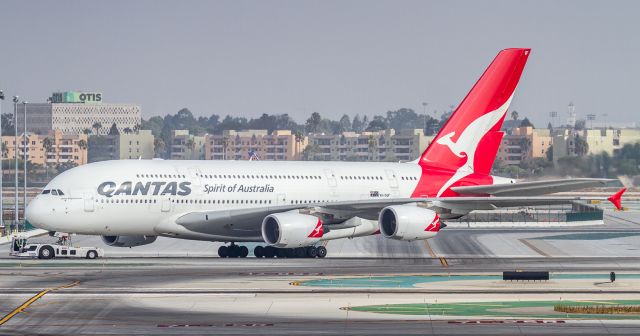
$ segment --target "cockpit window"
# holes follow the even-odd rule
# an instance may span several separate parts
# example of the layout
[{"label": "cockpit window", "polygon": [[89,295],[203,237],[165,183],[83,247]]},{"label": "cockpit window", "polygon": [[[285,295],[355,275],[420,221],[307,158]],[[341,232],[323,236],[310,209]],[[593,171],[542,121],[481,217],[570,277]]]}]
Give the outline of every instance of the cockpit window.
[{"label": "cockpit window", "polygon": [[58,195],[58,191],[56,189],[52,189],[51,192],[52,195],[56,195],[57,196]]},{"label": "cockpit window", "polygon": [[57,189],[58,195],[62,195],[61,196],[65,194],[59,189]]},{"label": "cockpit window", "polygon": [[50,192],[50,190],[46,189],[48,190],[44,190],[43,189],[42,194],[49,194]]}]

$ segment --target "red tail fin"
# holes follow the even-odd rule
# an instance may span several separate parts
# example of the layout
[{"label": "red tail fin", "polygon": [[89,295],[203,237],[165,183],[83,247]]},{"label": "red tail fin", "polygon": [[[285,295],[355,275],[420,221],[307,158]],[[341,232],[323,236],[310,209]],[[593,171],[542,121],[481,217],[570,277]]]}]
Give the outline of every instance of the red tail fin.
[{"label": "red tail fin", "polygon": [[[431,175],[426,170],[437,171],[441,178],[431,178],[420,183],[413,196],[441,196],[453,184],[465,177],[474,174],[487,177],[495,159],[503,134],[500,130],[513,95],[531,50],[519,48],[501,50],[437,135],[434,140],[422,155],[419,163],[423,168],[424,175]],[[434,183],[438,185],[434,190]]]}]

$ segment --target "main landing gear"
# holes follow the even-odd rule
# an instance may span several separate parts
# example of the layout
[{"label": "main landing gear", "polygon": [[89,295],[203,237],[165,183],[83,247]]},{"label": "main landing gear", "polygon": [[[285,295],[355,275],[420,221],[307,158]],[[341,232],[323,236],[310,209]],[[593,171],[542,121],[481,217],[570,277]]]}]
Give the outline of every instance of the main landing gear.
[{"label": "main landing gear", "polygon": [[256,258],[275,258],[273,257],[282,258],[324,258],[327,254],[327,249],[323,246],[319,246],[317,247],[313,246],[294,248],[278,248],[271,246],[257,246],[254,250],[254,254]]},{"label": "main landing gear", "polygon": [[228,246],[224,246],[224,245],[219,247],[218,252],[219,257],[224,258],[243,258],[247,257],[249,252],[247,247],[245,246],[239,246],[232,243],[232,244]]},{"label": "main landing gear", "polygon": [[[323,246],[319,246],[315,247],[313,246],[294,248],[278,248],[270,246],[257,246],[254,250],[254,254],[256,258],[323,258],[327,256],[327,249]],[[249,252],[247,246],[240,246],[233,243],[227,246],[224,245],[219,247],[218,254],[220,258],[246,258]]]}]

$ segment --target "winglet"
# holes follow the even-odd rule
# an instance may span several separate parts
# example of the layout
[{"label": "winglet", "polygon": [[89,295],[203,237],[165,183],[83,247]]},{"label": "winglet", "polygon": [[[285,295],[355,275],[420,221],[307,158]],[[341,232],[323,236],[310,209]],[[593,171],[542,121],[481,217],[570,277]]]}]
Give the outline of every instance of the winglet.
[{"label": "winglet", "polygon": [[615,206],[617,210],[622,210],[622,208],[621,199],[623,194],[627,189],[628,188],[623,188],[608,198],[607,199]]}]

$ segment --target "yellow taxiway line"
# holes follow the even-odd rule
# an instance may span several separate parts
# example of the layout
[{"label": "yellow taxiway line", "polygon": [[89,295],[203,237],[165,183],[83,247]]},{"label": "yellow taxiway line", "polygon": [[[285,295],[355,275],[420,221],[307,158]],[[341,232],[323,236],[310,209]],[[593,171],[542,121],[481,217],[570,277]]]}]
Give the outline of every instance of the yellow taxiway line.
[{"label": "yellow taxiway line", "polygon": [[48,292],[63,289],[72,287],[78,285],[80,281],[75,281],[68,284],[53,288],[46,289],[38,293],[26,301],[21,305],[8,314],[3,317],[0,321],[0,327],[7,322],[12,318],[19,313],[23,311],[36,301],[48,293]]}]

